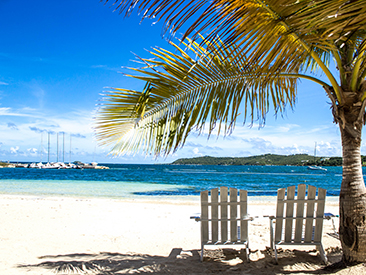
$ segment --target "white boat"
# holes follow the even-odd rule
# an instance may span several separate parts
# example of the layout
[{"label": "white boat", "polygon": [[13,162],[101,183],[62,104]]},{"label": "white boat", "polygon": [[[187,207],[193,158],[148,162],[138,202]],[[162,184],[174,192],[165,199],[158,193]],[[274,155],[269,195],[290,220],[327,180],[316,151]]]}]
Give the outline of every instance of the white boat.
[{"label": "white boat", "polygon": [[38,163],[32,163],[28,165],[28,168],[38,168],[38,169],[42,168],[43,164],[44,163],[40,162]]},{"label": "white boat", "polygon": [[[327,171],[327,169],[316,165],[312,166],[308,166],[308,169],[312,170],[316,170]],[[314,156],[314,162],[316,162],[316,154],[317,144],[315,141]]]},{"label": "white boat", "polygon": [[327,169],[316,165],[314,166],[308,166],[308,169],[313,170],[318,170],[327,171]]},{"label": "white boat", "polygon": [[60,169],[60,166],[56,164],[58,163],[48,163],[50,162],[47,163],[39,168],[44,169]]}]

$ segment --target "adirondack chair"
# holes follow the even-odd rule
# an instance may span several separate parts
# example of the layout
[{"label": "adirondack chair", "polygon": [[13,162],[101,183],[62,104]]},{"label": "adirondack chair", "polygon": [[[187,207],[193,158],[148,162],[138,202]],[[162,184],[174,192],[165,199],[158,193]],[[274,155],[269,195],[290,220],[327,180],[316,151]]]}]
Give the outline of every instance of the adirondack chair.
[{"label": "adirondack chair", "polygon": [[238,190],[234,188],[230,188],[228,193],[228,187],[220,187],[220,189],[216,188],[212,189],[209,191],[202,191],[200,195],[201,201],[201,216],[190,217],[201,222],[201,253],[200,260],[203,261],[203,252],[205,246],[234,246],[239,245],[245,248],[245,252],[246,260],[249,261],[248,221],[254,219],[247,216],[247,191],[243,190],[239,190],[239,197],[238,194]]},{"label": "adirondack chair", "polygon": [[297,196],[296,193],[296,186],[291,186],[287,188],[278,189],[276,216],[270,216],[270,233],[271,247],[274,251],[276,263],[277,263],[277,246],[288,245],[293,245],[300,246],[304,245],[309,246],[316,246],[324,263],[327,264],[328,261],[321,242],[322,238],[323,220],[325,218],[324,213],[326,190],[321,188],[317,188],[313,186],[303,184],[299,184],[297,190]]}]

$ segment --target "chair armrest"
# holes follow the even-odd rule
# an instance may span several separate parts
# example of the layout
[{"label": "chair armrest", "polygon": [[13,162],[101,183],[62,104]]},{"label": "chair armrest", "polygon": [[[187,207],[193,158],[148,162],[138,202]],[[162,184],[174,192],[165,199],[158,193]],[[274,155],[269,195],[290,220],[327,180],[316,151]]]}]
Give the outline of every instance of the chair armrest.
[{"label": "chair armrest", "polygon": [[255,217],[249,216],[245,215],[247,216],[242,216],[244,217],[240,220],[245,221],[252,221],[256,218]]},{"label": "chair armrest", "polygon": [[201,217],[199,216],[190,216],[190,219],[193,219],[197,222],[201,220]]},{"label": "chair armrest", "polygon": [[330,213],[324,213],[324,219],[330,220],[331,219],[335,217],[339,217],[339,215],[337,215]]}]

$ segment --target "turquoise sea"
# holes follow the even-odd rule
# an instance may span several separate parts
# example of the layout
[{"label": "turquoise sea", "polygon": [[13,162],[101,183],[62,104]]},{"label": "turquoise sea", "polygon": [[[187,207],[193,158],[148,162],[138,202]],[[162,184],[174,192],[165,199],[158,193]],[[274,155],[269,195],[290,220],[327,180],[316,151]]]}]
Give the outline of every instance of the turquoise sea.
[{"label": "turquoise sea", "polygon": [[327,189],[327,196],[338,196],[342,177],[342,167],[327,167],[328,171],[310,170],[306,167],[288,166],[218,166],[164,165],[138,165],[116,164],[100,164],[111,167],[106,170],[89,170],[65,169],[61,170],[47,169],[5,168],[0,169],[0,194],[43,196],[60,196],[94,198],[145,198],[153,196],[158,196],[162,198],[172,198],[178,196],[184,196],[199,195],[199,191],[221,186],[234,187],[247,190],[249,196],[275,196],[278,188],[304,183]]}]

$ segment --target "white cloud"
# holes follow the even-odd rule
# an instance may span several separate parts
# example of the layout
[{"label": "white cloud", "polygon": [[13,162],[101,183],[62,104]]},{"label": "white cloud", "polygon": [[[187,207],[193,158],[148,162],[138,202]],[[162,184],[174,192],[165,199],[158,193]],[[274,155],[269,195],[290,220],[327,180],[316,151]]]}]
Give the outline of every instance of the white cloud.
[{"label": "white cloud", "polygon": [[19,146],[15,146],[17,147],[11,147],[10,150],[11,154],[17,154],[19,149]]},{"label": "white cloud", "polygon": [[3,115],[8,115],[10,110],[12,109],[9,107],[0,107],[0,116]]},{"label": "white cloud", "polygon": [[8,85],[10,84],[2,81],[1,82],[0,80],[0,85]]},{"label": "white cloud", "polygon": [[198,156],[202,155],[199,153],[199,149],[197,147],[192,150],[195,156],[196,155],[200,155]]},{"label": "white cloud", "polygon": [[34,156],[38,156],[38,149],[34,148],[28,148],[27,151],[28,155]]},{"label": "white cloud", "polygon": [[253,155],[257,155],[269,153],[286,155],[293,154],[300,154],[304,153],[312,155],[314,152],[314,145],[316,141],[319,146],[318,155],[327,156],[340,156],[341,152],[340,139],[337,126],[333,125],[321,126],[323,125],[314,125],[314,127],[304,127],[297,124],[283,123],[277,123],[274,125],[268,125],[260,129],[254,127],[250,128],[246,126],[237,126],[230,136],[220,137],[213,136],[207,141],[207,135],[202,135],[198,137],[190,136],[187,140],[186,146],[178,152],[180,157],[190,157],[188,153],[192,147],[199,148],[200,155],[209,155],[218,157],[225,156],[241,157]]},{"label": "white cloud", "polygon": [[[286,123],[276,122],[259,129],[255,126],[251,128],[240,125],[236,127],[231,135],[224,137],[213,134],[208,141],[206,133],[199,136],[193,132],[188,138],[184,147],[166,158],[162,157],[156,159],[152,156],[146,156],[142,153],[116,157],[112,155],[107,156],[110,147],[98,147],[95,141],[92,125],[92,110],[76,110],[72,112],[59,114],[52,114],[28,108],[14,110],[4,106],[0,111],[0,115],[13,115],[12,122],[18,128],[17,135],[8,128],[13,124],[0,123],[0,130],[3,154],[5,151],[10,160],[20,160],[19,156],[25,157],[21,160],[40,161],[40,155],[46,156],[47,152],[47,137],[46,132],[54,132],[51,138],[50,161],[56,161],[56,133],[65,133],[65,160],[69,161],[79,160],[87,162],[95,161],[100,162],[149,163],[156,162],[160,163],[173,161],[178,158],[207,155],[219,157],[231,156],[240,157],[270,153],[277,154],[293,154],[302,153],[313,154],[315,141],[318,145],[317,156],[341,156],[341,150],[338,126],[330,125],[317,125],[305,127],[292,123]],[[59,151],[63,146],[63,135],[59,134]],[[70,134],[72,136],[70,145]],[[72,153],[70,157],[70,146]]]},{"label": "white cloud", "polygon": [[[50,161],[55,161],[55,157],[57,152],[57,141],[56,134],[59,133],[59,151],[63,150],[67,151],[69,161],[70,149],[73,151],[73,158],[77,159],[88,162],[92,161],[92,155],[102,154],[104,159],[110,159],[102,152],[103,148],[96,148],[96,144],[93,137],[92,122],[92,116],[90,111],[83,110],[54,115],[45,111],[41,112],[37,110],[26,108],[14,110],[9,107],[2,107],[0,110],[0,115],[13,116],[12,122],[0,122],[0,130],[1,142],[3,143],[2,150],[3,159],[15,161],[25,160],[34,161],[40,161],[41,152],[46,153],[48,145],[48,137],[47,132],[52,133],[50,136]],[[14,129],[17,129],[17,134],[14,136]],[[77,155],[81,155],[85,158],[80,157]],[[65,133],[65,140],[64,138],[63,133]],[[79,147],[79,150],[74,149]],[[21,155],[22,159],[19,159]]]},{"label": "white cloud", "polygon": [[301,127],[300,126],[295,124],[285,124],[287,125],[283,125],[278,127],[274,127],[278,132],[282,132],[285,133],[297,128]]},{"label": "white cloud", "polygon": [[11,122],[10,122],[8,123],[7,124],[8,128],[12,129],[13,130],[18,130],[17,126],[15,126],[17,125]]},{"label": "white cloud", "polygon": [[25,108],[17,110],[13,110],[12,108],[8,107],[0,107],[0,116],[5,116],[24,117],[33,117],[31,118],[38,117],[42,117],[42,114],[38,114],[38,113],[33,110],[35,109]]}]

